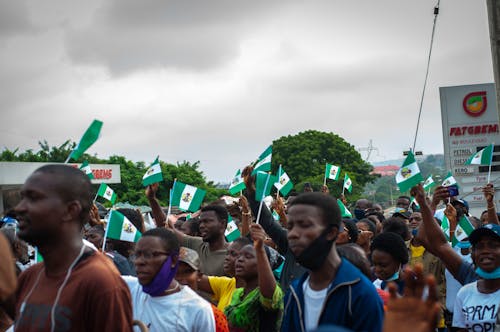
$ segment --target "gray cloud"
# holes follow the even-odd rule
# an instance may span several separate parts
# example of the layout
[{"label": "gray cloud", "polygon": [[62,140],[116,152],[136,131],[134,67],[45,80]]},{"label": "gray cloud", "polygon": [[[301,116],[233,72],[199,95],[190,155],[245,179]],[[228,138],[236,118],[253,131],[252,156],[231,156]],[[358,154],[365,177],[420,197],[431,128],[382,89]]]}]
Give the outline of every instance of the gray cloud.
[{"label": "gray cloud", "polygon": [[238,2],[225,0],[213,1],[157,1],[151,0],[139,2],[128,0],[126,1],[112,1],[98,11],[92,23],[85,28],[68,30],[66,37],[67,51],[71,59],[77,63],[96,65],[104,65],[114,75],[123,75],[133,71],[147,68],[172,67],[190,70],[204,70],[219,66],[238,56],[240,39],[246,34],[251,33],[254,24],[266,16],[271,14],[278,1],[264,1]]},{"label": "gray cloud", "polygon": [[11,35],[16,35],[21,33],[32,32],[34,31],[34,27],[31,22],[29,12],[25,1],[20,0],[16,1],[2,0],[0,3],[0,38]]},{"label": "gray cloud", "polygon": [[[70,138],[76,142],[93,118],[104,121],[103,136],[88,152],[104,157],[117,153],[133,160],[152,161],[158,153],[164,161],[200,160],[208,179],[229,181],[235,170],[253,160],[276,138],[311,129],[337,133],[356,147],[366,146],[371,138],[382,155],[390,159],[397,157],[412,143],[425,70],[434,1],[337,1],[293,2],[177,1],[112,1],[68,2],[61,0],[49,4],[34,2],[27,7],[16,1],[0,3],[0,16],[9,16],[0,30],[0,82],[3,86],[0,96],[1,119],[4,130],[0,131],[0,142],[10,148],[36,148],[36,141],[46,139],[55,146]],[[438,87],[493,81],[484,6],[465,0],[454,0],[453,5],[442,3],[417,148],[427,153],[443,152]]]}]

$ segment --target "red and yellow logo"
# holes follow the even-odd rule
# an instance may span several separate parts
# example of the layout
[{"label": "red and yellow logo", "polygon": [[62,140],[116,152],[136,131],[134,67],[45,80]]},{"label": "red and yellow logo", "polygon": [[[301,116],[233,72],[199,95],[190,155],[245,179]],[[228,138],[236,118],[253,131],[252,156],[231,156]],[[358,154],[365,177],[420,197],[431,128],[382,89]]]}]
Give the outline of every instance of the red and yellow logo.
[{"label": "red and yellow logo", "polygon": [[466,95],[463,100],[463,108],[465,112],[469,115],[473,117],[478,117],[482,115],[486,111],[487,107],[487,102],[486,91],[481,91],[477,92],[473,92]]}]

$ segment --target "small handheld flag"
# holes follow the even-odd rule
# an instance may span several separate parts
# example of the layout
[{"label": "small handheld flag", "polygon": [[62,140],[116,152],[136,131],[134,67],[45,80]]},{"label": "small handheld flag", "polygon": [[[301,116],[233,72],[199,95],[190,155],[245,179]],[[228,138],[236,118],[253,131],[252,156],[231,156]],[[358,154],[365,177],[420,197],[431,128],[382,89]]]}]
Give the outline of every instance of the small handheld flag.
[{"label": "small handheld flag", "polygon": [[91,169],[89,164],[87,160],[85,160],[82,164],[79,169],[83,171],[89,178],[90,179],[94,179],[94,176]]},{"label": "small handheld flag", "polygon": [[178,206],[180,210],[193,212],[197,211],[200,207],[203,201],[206,191],[190,185],[188,185],[175,180],[172,192],[171,203],[172,206]]},{"label": "small handheld flag", "polygon": [[232,242],[241,236],[241,234],[236,224],[232,218],[232,217],[228,215],[227,228],[226,226],[225,235],[226,239],[228,242]]},{"label": "small handheld flag", "polygon": [[474,164],[479,165],[490,165],[492,161],[493,153],[493,144],[490,144],[470,157],[464,164],[466,165],[470,165]]},{"label": "small handheld flag", "polygon": [[241,175],[241,171],[239,168],[231,182],[229,189],[230,194],[233,195],[234,195],[240,192],[244,189],[246,188],[246,186],[244,180]]},{"label": "small handheld flag", "polygon": [[265,197],[269,195],[272,187],[272,183],[276,182],[276,177],[270,174],[263,172],[257,172],[255,183],[256,187],[255,196],[256,201],[262,201]]},{"label": "small handheld flag", "polygon": [[101,128],[104,123],[98,120],[94,120],[89,127],[85,132],[80,141],[76,147],[71,153],[66,162],[70,159],[76,160],[80,158],[83,154],[90,146],[96,142],[100,135]]},{"label": "small handheld flag", "polygon": [[97,195],[106,199],[109,201],[113,204],[115,203],[117,197],[116,193],[114,193],[113,189],[106,184],[102,183],[101,184],[98,190]]},{"label": "small handheld flag", "polygon": [[337,203],[340,209],[341,214],[342,218],[352,218],[352,214],[343,203],[340,199],[337,199]]},{"label": "small handheld flag", "polygon": [[456,180],[453,176],[450,170],[443,181],[442,186],[447,187],[451,186],[452,185],[458,185]]},{"label": "small handheld flag", "polygon": [[130,242],[137,242],[142,235],[132,223],[121,213],[115,210],[111,210],[108,221],[106,232],[106,237],[112,239]]},{"label": "small handheld flag", "polygon": [[326,183],[326,179],[331,179],[337,181],[339,177],[341,168],[338,166],[326,163],[325,176],[325,185]]},{"label": "small handheld flag", "polygon": [[433,179],[432,176],[433,175],[429,175],[427,179],[425,181],[423,185],[423,189],[426,190],[431,188],[435,186],[436,186],[436,184]]},{"label": "small handheld flag", "polygon": [[459,220],[452,238],[452,246],[455,247],[457,243],[469,237],[473,230],[474,232],[474,227],[466,216],[462,216],[460,220]]},{"label": "small handheld flag", "polygon": [[409,151],[408,155],[405,160],[402,166],[399,170],[396,175],[396,182],[399,188],[402,193],[407,191],[416,185],[420,183],[423,179],[418,166],[416,162],[412,151]]},{"label": "small handheld flag", "polygon": [[143,178],[142,183],[144,187],[155,183],[160,182],[163,180],[161,168],[159,161],[159,157],[158,156],[148,169],[146,173],[144,174]]},{"label": "small handheld flag", "polygon": [[280,191],[282,195],[285,196],[293,189],[293,184],[290,179],[288,175],[284,170],[280,164],[277,176],[277,182],[274,183],[274,185],[277,189],[279,194]]},{"label": "small handheld flag", "polygon": [[343,193],[345,188],[346,189],[349,191],[350,194],[352,191],[352,181],[348,175],[349,174],[345,173],[343,189]]},{"label": "small handheld flag", "polygon": [[254,175],[259,171],[266,172],[271,170],[272,150],[272,145],[271,145],[259,156],[258,160],[254,166],[254,170],[252,171],[252,175]]}]

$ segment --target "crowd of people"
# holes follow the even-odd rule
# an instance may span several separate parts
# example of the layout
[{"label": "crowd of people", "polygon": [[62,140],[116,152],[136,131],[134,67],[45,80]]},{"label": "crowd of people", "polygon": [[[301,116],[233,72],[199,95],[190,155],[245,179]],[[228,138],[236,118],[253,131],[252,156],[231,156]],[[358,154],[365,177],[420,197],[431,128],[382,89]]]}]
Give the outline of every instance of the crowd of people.
[{"label": "crowd of people", "polygon": [[[205,205],[195,213],[168,214],[156,198],[158,184],[149,185],[145,191],[154,225],[145,222],[140,212],[133,209],[118,209],[143,234],[136,243],[106,238],[106,220],[94,204],[90,180],[81,170],[57,164],[40,167],[24,183],[19,204],[3,217],[0,232],[0,331],[335,331],[498,331],[500,298],[500,226],[495,206],[493,184],[488,184],[482,189],[487,206],[479,218],[470,215],[467,202],[451,196],[446,187],[438,186],[430,198],[420,184],[410,189],[414,200],[407,196],[399,197],[394,211],[387,216],[380,205],[362,198],[352,204],[354,215],[342,214],[338,201],[323,187],[322,191],[292,194],[285,200],[277,195],[268,206],[255,199],[255,180],[250,166],[243,171],[246,187],[242,195],[230,201],[222,199]],[[229,243],[225,235],[229,217],[238,225],[241,236]],[[475,229],[464,238],[461,222],[465,217]],[[341,196],[344,206],[351,205]]]}]

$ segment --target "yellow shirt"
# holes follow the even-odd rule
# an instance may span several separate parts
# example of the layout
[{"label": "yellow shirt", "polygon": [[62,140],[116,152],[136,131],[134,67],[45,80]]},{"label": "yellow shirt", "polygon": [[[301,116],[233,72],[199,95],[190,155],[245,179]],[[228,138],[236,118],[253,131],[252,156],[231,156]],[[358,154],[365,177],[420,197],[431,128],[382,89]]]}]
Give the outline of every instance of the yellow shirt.
[{"label": "yellow shirt", "polygon": [[411,267],[414,267],[416,263],[420,263],[423,264],[423,255],[425,251],[425,248],[422,246],[414,246],[410,244],[410,249],[411,253],[410,258],[410,262],[409,262]]},{"label": "yellow shirt", "polygon": [[213,296],[214,300],[218,301],[217,308],[224,312],[225,307],[229,305],[231,301],[234,292],[236,288],[236,278],[209,276],[208,279],[211,288],[214,294]]}]

